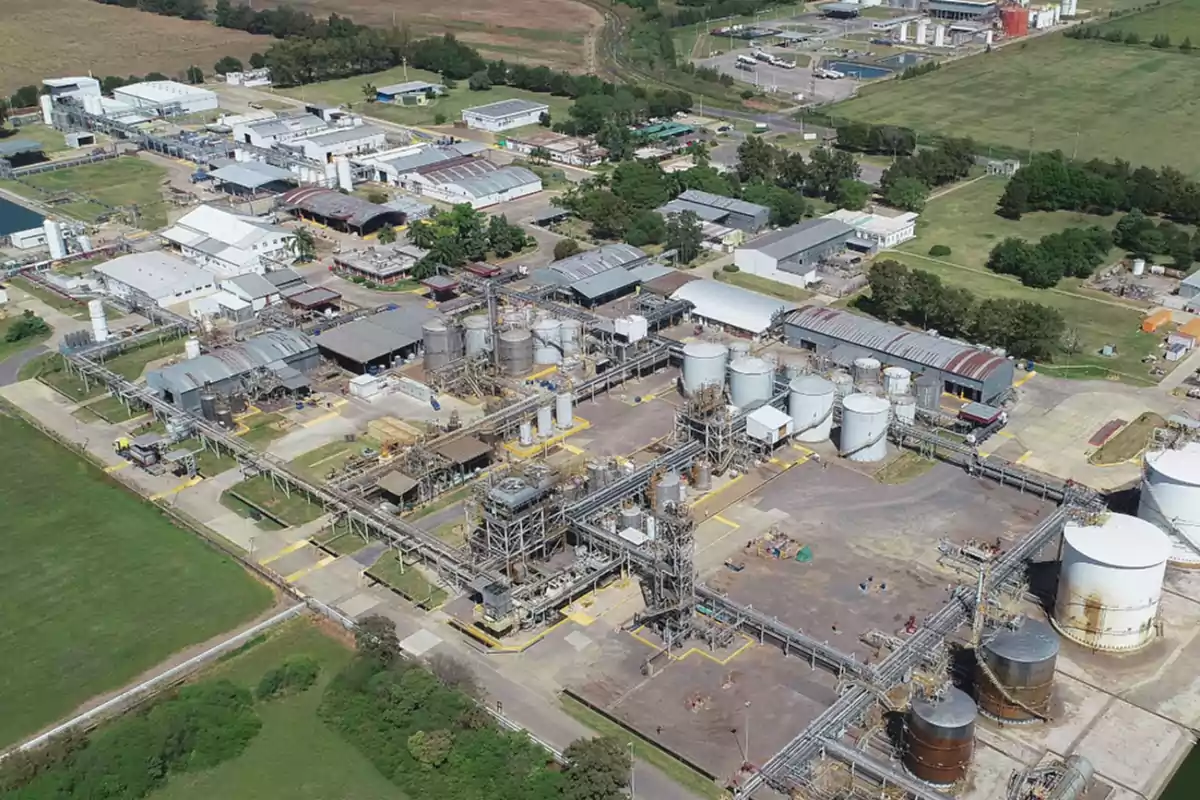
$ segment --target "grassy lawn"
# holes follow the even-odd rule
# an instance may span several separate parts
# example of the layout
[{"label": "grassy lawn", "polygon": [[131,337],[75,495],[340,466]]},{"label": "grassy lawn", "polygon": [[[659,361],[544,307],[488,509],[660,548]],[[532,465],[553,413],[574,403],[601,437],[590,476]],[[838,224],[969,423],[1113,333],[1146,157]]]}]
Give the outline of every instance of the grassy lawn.
[{"label": "grassy lawn", "polygon": [[1191,38],[1194,45],[1200,42],[1200,0],[1176,0],[1143,12],[1117,18],[1101,26],[1104,31],[1115,29],[1127,33],[1137,33],[1143,42],[1147,43],[1160,33],[1169,35],[1173,46],[1177,47],[1186,38]]},{"label": "grassy lawn", "polygon": [[[928,202],[917,223],[917,238],[901,245],[900,250],[925,255],[935,244],[951,247],[951,254],[942,259],[978,269],[985,269],[990,250],[1005,238],[1016,236],[1035,243],[1043,236],[1070,228],[1098,225],[1111,230],[1120,218],[1119,214],[1103,217],[1067,211],[1028,213],[1017,222],[995,215],[995,209],[1007,183],[1003,178],[989,177],[964,185]],[[1115,248],[1110,255],[1115,260],[1119,254]]]},{"label": "grassy lawn", "polygon": [[[1082,351],[1072,356],[1061,353],[1047,369],[1040,363],[1036,369],[1046,372],[1053,368],[1091,367],[1095,369],[1087,373],[1065,368],[1063,376],[1083,378],[1103,377],[1111,370],[1133,383],[1148,384],[1156,383],[1140,360],[1148,354],[1155,353],[1161,337],[1140,331],[1141,312],[1133,307],[1125,308],[1115,301],[1106,302],[1063,290],[1039,290],[1023,286],[1015,279],[986,272],[972,270],[922,257],[891,252],[885,256],[905,263],[910,269],[918,269],[937,274],[945,284],[971,290],[979,298],[1008,298],[1038,302],[1058,309],[1063,315],[1069,328],[1077,329]],[[1098,351],[1106,343],[1117,347],[1117,355],[1111,358],[1098,355]]]},{"label": "grassy lawn", "polygon": [[76,374],[67,372],[63,365],[63,358],[58,353],[48,353],[31,361],[22,367],[19,373],[20,380],[39,379],[74,400],[81,401],[101,396],[107,392],[106,387],[93,381],[86,383]]},{"label": "grassy lawn", "polygon": [[414,520],[423,518],[457,503],[468,497],[471,491],[471,486],[460,486],[460,487],[445,493],[423,506],[419,507],[407,516],[408,519]]},{"label": "grassy lawn", "polygon": [[368,546],[369,542],[364,540],[361,536],[348,530],[344,524],[337,524],[326,528],[312,539],[323,547],[340,556],[347,555],[353,555]]},{"label": "grassy lawn", "polygon": [[[99,470],[19,420],[0,415],[0,437],[12,455],[0,464],[0,502],[7,523],[0,528],[6,556],[0,563],[0,606],[3,610],[0,651],[9,654],[0,687],[0,743],[9,744],[66,715],[92,697],[117,688],[183,648],[201,642],[241,624],[271,605],[271,591],[249,577],[236,562],[215,552],[193,535],[172,525],[159,510],[114,484]],[[69,487],[70,502],[48,487]]]},{"label": "grassy lawn", "polygon": [[284,90],[284,94],[309,102],[316,101],[333,104],[350,104],[361,113],[401,124],[422,125],[433,125],[438,114],[445,115],[446,125],[460,119],[463,109],[509,99],[524,99],[548,105],[553,119],[565,119],[572,102],[569,98],[555,96],[507,87],[495,87],[486,91],[478,92],[467,90],[466,81],[459,81],[458,86],[446,95],[421,106],[404,106],[386,103],[367,103],[361,88],[368,82],[378,87],[410,80],[422,80],[439,84],[443,81],[437,74],[409,68],[405,79],[405,69],[397,67],[384,72],[325,82]]},{"label": "grassy lawn", "polygon": [[10,343],[5,338],[9,330],[22,317],[19,311],[10,316],[5,318],[0,318],[0,363],[15,355],[39,344],[49,338],[53,331],[49,330],[43,334],[24,338]]},{"label": "grassy lawn", "polygon": [[355,441],[349,442],[342,440],[328,443],[303,454],[289,462],[289,466],[311,481],[323,481],[330,473],[343,467],[347,460],[360,454],[364,448],[378,449],[381,444],[368,437],[358,436]]},{"label": "grassy lawn", "polygon": [[1153,412],[1145,412],[1114,435],[1088,457],[1090,463],[1100,466],[1114,465],[1125,462],[1141,454],[1146,448],[1152,433],[1156,428],[1165,426],[1165,418]]},{"label": "grassy lawn", "polygon": [[637,758],[655,767],[675,782],[697,796],[715,800],[723,796],[720,787],[638,734],[613,722],[570,697],[560,695],[560,705],[564,711],[599,735],[613,737],[623,742],[632,742],[634,753]]},{"label": "grassy lawn", "polygon": [[276,439],[285,435],[286,431],[280,424],[286,422],[284,417],[277,413],[257,413],[242,418],[238,421],[249,429],[239,436],[243,441],[257,448],[262,449]]},{"label": "grassy lawn", "polygon": [[[167,178],[166,170],[148,161],[134,157],[120,158],[31,176],[25,181],[48,195],[69,191],[115,207],[137,204],[140,212],[139,226],[149,231],[167,225],[166,206],[159,184]],[[110,211],[103,206],[83,200],[55,206],[64,213],[89,222]],[[24,184],[6,183],[6,187],[18,194],[26,194],[30,191]]]},{"label": "grassy lawn", "polygon": [[117,397],[110,395],[89,403],[85,408],[102,419],[111,423],[123,422],[150,413],[146,408],[135,409],[131,412],[127,406]]},{"label": "grassy lawn", "polygon": [[780,282],[754,275],[738,272],[727,272],[723,270],[716,270],[713,275],[716,280],[749,290],[776,297],[788,301],[801,303],[805,302],[813,296],[812,292]]},{"label": "grassy lawn", "polygon": [[182,355],[184,351],[184,338],[173,338],[158,342],[151,342],[136,348],[125,351],[107,361],[105,366],[129,380],[135,381],[140,377],[150,363],[177,355]]},{"label": "grassy lawn", "polygon": [[829,108],[831,115],[870,122],[906,125],[922,133],[968,136],[983,144],[1020,149],[1077,151],[1080,159],[1117,157],[1152,166],[1171,165],[1194,177],[1200,174],[1200,151],[1189,144],[1194,131],[1196,59],[1190,55],[1146,48],[1112,47],[1050,35],[946,64],[942,69],[905,82],[889,81],[862,89],[859,97]]},{"label": "grassy lawn", "polygon": [[926,473],[937,463],[933,460],[925,458],[912,451],[905,451],[882,469],[874,475],[877,481],[884,484],[895,485],[904,484]]},{"label": "grassy lawn", "polygon": [[402,564],[393,551],[388,551],[368,570],[370,575],[384,582],[417,604],[425,608],[437,608],[447,599],[447,593],[427,580],[417,568]]},{"label": "grassy lawn", "polygon": [[320,504],[311,501],[307,495],[298,491],[292,491],[290,496],[280,491],[276,491],[269,478],[264,475],[258,475],[236,484],[222,494],[222,499],[228,496],[266,512],[290,525],[301,525],[319,518],[324,513]]},{"label": "grassy lawn", "polygon": [[215,453],[211,448],[203,448],[202,442],[197,438],[188,438],[177,443],[176,448],[198,451],[195,456],[199,473],[204,476],[211,477],[233,468],[237,466],[237,459],[225,453]]},{"label": "grassy lawn", "polygon": [[316,660],[322,668],[318,682],[305,692],[255,705],[263,726],[244,753],[211,769],[173,775],[169,784],[148,796],[153,800],[211,800],[215,798],[288,798],[292,800],[406,800],[395,787],[360,752],[322,722],[317,712],[326,683],[352,658],[352,651],[308,620],[298,619],[269,634],[266,640],[204,672],[205,678],[225,678],[253,690],[264,673],[292,655],[306,655]]},{"label": "grassy lawn", "polygon": [[47,288],[22,277],[12,279],[11,283],[23,291],[50,307],[76,318],[82,318],[87,316],[87,309],[85,304],[63,296]]}]

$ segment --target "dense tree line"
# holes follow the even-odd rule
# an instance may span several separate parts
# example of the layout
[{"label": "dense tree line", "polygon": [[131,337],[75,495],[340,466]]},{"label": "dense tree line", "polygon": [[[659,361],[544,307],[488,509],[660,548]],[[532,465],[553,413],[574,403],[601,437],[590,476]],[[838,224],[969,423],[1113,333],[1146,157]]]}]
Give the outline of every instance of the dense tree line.
[{"label": "dense tree line", "polygon": [[892,125],[878,125],[855,121],[848,121],[836,127],[838,148],[855,152],[893,156],[910,156],[916,148],[917,144],[916,134],[911,129]]},{"label": "dense tree line", "polygon": [[902,209],[917,212],[922,210],[929,193],[932,189],[967,178],[974,163],[974,143],[969,139],[947,138],[939,141],[935,147],[923,149],[913,154],[899,156],[882,175],[880,184],[885,203]]},{"label": "dense tree line", "polygon": [[899,80],[909,80],[937,70],[941,68],[941,62],[935,61],[929,61],[908,67],[902,71],[898,77]]},{"label": "dense tree line", "polygon": [[523,249],[527,243],[527,236],[520,226],[509,223],[505,216],[488,216],[471,208],[470,204],[459,204],[449,211],[440,213],[428,220],[419,220],[408,227],[408,239],[414,245],[430,252],[413,266],[412,278],[423,279],[436,273],[440,267],[457,267],[469,262],[485,260],[490,252],[503,259]]},{"label": "dense tree line", "polygon": [[[1172,41],[1168,33],[1158,33],[1147,42],[1135,31],[1123,32],[1120,28],[1096,25],[1081,25],[1070,28],[1062,34],[1066,37],[1080,40],[1101,42],[1131,46],[1142,46],[1148,44],[1151,48],[1163,50],[1172,48]],[[1190,54],[1194,48],[1189,36],[1185,37],[1178,46],[1179,51]]]},{"label": "dense tree line", "polygon": [[870,298],[862,303],[871,313],[885,320],[904,322],[939,331],[943,335],[966,338],[992,346],[1004,348],[1009,354],[1019,357],[1046,360],[1060,351],[1067,326],[1060,312],[1043,304],[1005,299],[978,299],[970,290],[945,286],[937,275],[920,270],[910,270],[904,265],[891,259],[874,263],[868,274]]},{"label": "dense tree line", "polygon": [[202,20],[207,18],[207,6],[205,0],[95,0],[104,5],[115,5],[126,8],[132,8],[165,16],[176,17],[191,20]]},{"label": "dense tree line", "polygon": [[1200,257],[1200,230],[1189,235],[1187,230],[1167,220],[1155,220],[1135,208],[1119,220],[1112,234],[1113,242],[1134,257],[1147,259],[1159,254],[1169,255],[1172,259],[1174,268],[1185,271]]},{"label": "dense tree line", "polygon": [[1113,238],[1107,230],[1097,225],[1086,228],[1069,228],[1063,231],[1046,235],[1036,245],[1015,237],[1007,238],[995,246],[989,255],[987,266],[994,272],[1017,276],[1024,285],[1036,288],[1049,288],[1054,286],[1064,277],[1087,278],[1103,263],[1113,244]]},{"label": "dense tree line", "polygon": [[1200,184],[1172,167],[1163,167],[1157,170],[1147,166],[1134,167],[1128,162],[1117,159],[1111,162],[1095,159],[1085,162],[1069,160],[1059,150],[1049,153],[1036,153],[1009,181],[998,205],[997,214],[1012,219],[1019,219],[1022,214],[1033,211],[1067,210],[1104,215],[1136,208],[1151,216],[1163,216],[1177,223],[1194,225],[1200,223]]},{"label": "dense tree line", "polygon": [[813,148],[806,160],[803,154],[774,146],[757,136],[750,136],[738,148],[738,177],[745,184],[762,183],[834,202],[847,208],[861,208],[869,196],[870,188],[858,181],[860,171],[857,160],[848,152],[822,147]]}]

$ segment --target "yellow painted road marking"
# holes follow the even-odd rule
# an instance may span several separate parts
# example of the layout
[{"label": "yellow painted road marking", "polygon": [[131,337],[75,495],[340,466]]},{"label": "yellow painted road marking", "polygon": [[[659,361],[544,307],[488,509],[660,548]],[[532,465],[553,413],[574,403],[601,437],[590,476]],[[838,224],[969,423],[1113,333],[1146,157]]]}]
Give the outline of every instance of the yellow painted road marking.
[{"label": "yellow painted road marking", "polygon": [[111,473],[119,471],[129,466],[131,462],[125,461],[104,468],[104,472]]},{"label": "yellow painted road marking", "polygon": [[1017,458],[1015,463],[1019,464],[1023,464],[1032,454],[1032,450],[1026,450],[1022,455]]},{"label": "yellow painted road marking", "polygon": [[[667,652],[670,661],[681,661],[693,655],[697,655],[707,659],[719,665],[726,665],[747,649],[756,644],[755,640],[744,634],[738,634],[744,639],[744,643],[733,652],[721,660],[700,648],[691,648],[679,656]],[[636,640],[656,650],[662,650],[659,645],[639,635],[644,627],[640,627],[629,633]]]},{"label": "yellow painted road marking", "polygon": [[293,583],[312,573],[325,567],[337,560],[337,557],[332,555],[323,558],[315,564],[288,575],[284,580],[290,583]]},{"label": "yellow painted road marking", "polygon": [[1004,430],[996,431],[996,435],[1006,439],[1013,439],[1014,435],[1009,432]]},{"label": "yellow painted road marking", "polygon": [[283,557],[299,550],[311,543],[306,539],[301,539],[287,546],[283,549],[270,557],[260,560],[260,564],[266,565]]},{"label": "yellow painted road marking", "polygon": [[574,445],[568,444],[564,444],[563,448],[569,452],[575,455],[582,455],[584,452],[584,450]]},{"label": "yellow painted road marking", "polygon": [[566,615],[566,618],[582,626],[589,626],[595,623],[596,619],[585,612],[577,611]]},{"label": "yellow painted road marking", "polygon": [[1013,382],[1013,387],[1019,387],[1030,380],[1036,376],[1037,372],[1035,371],[1028,372],[1020,378]]},{"label": "yellow painted road marking", "polygon": [[150,499],[154,501],[176,494],[181,491],[195,485],[203,480],[203,478],[196,476],[171,489],[151,496]]}]

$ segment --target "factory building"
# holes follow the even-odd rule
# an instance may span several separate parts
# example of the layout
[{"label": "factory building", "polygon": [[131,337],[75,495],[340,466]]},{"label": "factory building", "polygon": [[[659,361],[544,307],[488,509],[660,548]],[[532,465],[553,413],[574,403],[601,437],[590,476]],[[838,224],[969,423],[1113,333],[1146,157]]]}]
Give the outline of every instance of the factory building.
[{"label": "factory building", "polygon": [[545,104],[526,100],[509,99],[466,109],[462,113],[462,119],[469,128],[497,132],[539,123],[542,113],[549,113],[549,106]]},{"label": "factory building", "polygon": [[320,117],[310,114],[297,115],[264,120],[252,121],[234,125],[232,129],[232,135],[235,142],[267,148],[280,143],[284,143],[314,135],[329,129],[329,124]]},{"label": "factory building", "polygon": [[447,145],[416,144],[390,149],[367,157],[353,159],[356,164],[370,167],[376,171],[375,181],[408,189],[415,175],[425,171],[433,171],[453,163],[464,163],[469,157],[486,150],[486,146],[476,142],[465,141]]},{"label": "factory building", "polygon": [[302,393],[307,391],[309,384],[305,374],[319,366],[320,358],[313,340],[301,333],[290,330],[280,330],[259,335],[244,342],[174,364],[147,374],[146,385],[168,402],[185,411],[197,412],[202,410],[201,395],[208,393],[219,395],[244,394],[257,397],[264,393]]},{"label": "factory building", "polygon": [[926,11],[930,16],[942,19],[961,20],[973,20],[991,17],[997,15],[998,3],[994,0],[929,0]]},{"label": "factory building", "polygon": [[282,298],[279,289],[261,275],[251,272],[221,281],[221,289],[250,304],[251,310],[256,313],[268,306],[280,302]]},{"label": "factory building", "polygon": [[401,83],[392,84],[377,88],[375,97],[378,102],[400,103],[406,105],[424,105],[430,94],[437,95],[442,95],[446,92],[444,85],[420,81],[410,81]]},{"label": "factory building", "polygon": [[871,242],[875,250],[894,247],[915,237],[916,213],[894,211],[888,214],[880,213],[879,208],[872,212],[838,209],[823,217],[836,220],[853,227],[859,239]]},{"label": "factory building", "polygon": [[293,235],[289,230],[252,217],[243,216],[204,204],[187,213],[172,226],[159,235],[170,244],[178,248],[180,253],[223,278],[250,272],[260,274],[266,271],[269,261],[291,262],[290,245]]},{"label": "factory building", "polygon": [[823,261],[841,252],[854,242],[865,250],[870,249],[870,243],[859,240],[854,228],[836,219],[821,218],[803,222],[757,238],[736,249],[734,256],[736,266],[746,273],[797,286],[803,287],[817,281],[817,267]]},{"label": "factory building", "polygon": [[232,195],[245,196],[261,193],[278,194],[298,184],[298,175],[285,169],[259,161],[246,161],[227,164],[212,171],[207,175],[218,189]]},{"label": "factory building", "polygon": [[785,338],[794,346],[828,356],[840,366],[851,366],[857,357],[872,356],[885,365],[905,367],[913,372],[936,375],[945,392],[983,403],[995,403],[1010,390],[1013,380],[1013,363],[1004,357],[955,341],[909,330],[832,308],[805,306],[787,316],[784,327]]},{"label": "factory building", "polygon": [[541,154],[553,162],[582,167],[592,167],[602,162],[607,156],[607,150],[597,145],[591,140],[558,133],[548,130],[540,130],[520,137],[506,136],[498,140],[498,145],[508,150],[528,156]]},{"label": "factory building", "polygon": [[337,156],[351,156],[376,152],[387,147],[386,132],[382,128],[371,125],[361,125],[334,129],[293,141],[290,146],[300,149],[305,157],[318,161],[329,163]]},{"label": "factory building", "polygon": [[321,354],[353,372],[366,373],[373,367],[389,367],[398,360],[415,352],[423,341],[423,324],[437,315],[437,311],[420,306],[412,306],[377,313],[321,332],[314,339]]},{"label": "factory building", "polygon": [[107,291],[116,297],[138,303],[152,302],[164,308],[212,294],[217,291],[216,278],[211,272],[171,254],[156,251],[128,254],[93,267]]},{"label": "factory building", "polygon": [[336,269],[378,284],[389,285],[404,280],[415,264],[427,255],[428,251],[407,243],[397,242],[385,245],[379,244],[359,250],[337,253],[333,256]]},{"label": "factory building", "polygon": [[403,225],[405,216],[399,212],[354,196],[343,194],[334,190],[320,187],[302,187],[280,195],[281,207],[301,218],[311,220],[343,232],[353,233],[362,236],[373,232],[386,225]]},{"label": "factory building", "polygon": [[466,159],[465,163],[451,164],[434,171],[418,173],[412,176],[411,188],[415,193],[455,205],[465,203],[476,209],[484,208],[525,197],[540,192],[543,187],[541,180],[535,173],[523,167],[511,166],[502,167],[483,159]]},{"label": "factory building", "polygon": [[643,280],[637,273],[637,269],[648,263],[651,257],[638,248],[627,244],[618,243],[605,245],[552,262],[550,266],[532,271],[533,280],[537,283],[552,284],[572,293],[582,302],[588,305],[603,303],[630,291]]},{"label": "factory building", "polygon": [[764,206],[699,190],[687,190],[666,204],[655,210],[663,216],[691,211],[703,222],[753,233],[760,231],[767,226],[770,216],[770,209]]},{"label": "factory building", "polygon": [[100,81],[92,77],[64,77],[43,79],[43,84],[47,89],[47,93],[54,100],[65,98],[79,99],[82,103],[82,98],[87,96],[99,98],[102,94]]},{"label": "factory building", "polygon": [[115,100],[133,108],[152,108],[178,104],[183,113],[194,113],[218,109],[219,105],[218,98],[215,92],[199,87],[168,80],[166,81],[150,81],[132,84],[114,89],[112,95]]},{"label": "factory building", "polygon": [[784,314],[797,308],[796,304],[780,300],[755,292],[710,279],[698,279],[683,284],[670,295],[672,300],[686,300],[693,306],[690,316],[731,331],[756,337],[762,335]]}]

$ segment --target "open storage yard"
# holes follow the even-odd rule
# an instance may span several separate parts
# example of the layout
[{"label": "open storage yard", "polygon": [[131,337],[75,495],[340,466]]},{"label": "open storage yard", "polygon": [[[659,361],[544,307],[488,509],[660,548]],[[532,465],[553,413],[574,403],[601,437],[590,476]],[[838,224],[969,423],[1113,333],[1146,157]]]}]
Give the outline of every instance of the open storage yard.
[{"label": "open storage yard", "polygon": [[176,528],[156,509],[117,486],[100,471],[18,419],[0,416],[0,437],[8,454],[0,468],[0,504],[4,509],[3,541],[6,555],[0,563],[0,608],[4,609],[0,651],[18,656],[7,659],[0,691],[0,742],[7,744],[37,731],[95,696],[118,687],[182,649],[234,628],[270,606],[271,592],[250,578],[236,563],[208,548],[193,534]]},{"label": "open storage yard", "polygon": [[1173,166],[1192,176],[1200,175],[1200,152],[1191,146],[1199,100],[1195,93],[1196,57],[1178,52],[1070,40],[1056,34],[1001,48],[991,53],[950,63],[930,74],[902,82],[890,81],[864,88],[859,97],[829,109],[833,117],[908,126],[921,133],[971,137],[982,143],[1023,150],[1076,152],[1080,158],[1119,157],[1138,164]]},{"label": "open storage yard", "polygon": [[245,60],[253,52],[266,50],[272,40],[200,23],[84,0],[5,0],[0,18],[0,90],[7,93],[23,85],[39,84],[45,76],[84,74],[129,76],[158,71],[171,76],[183,72],[193,64],[209,73],[217,60],[228,54]]}]

